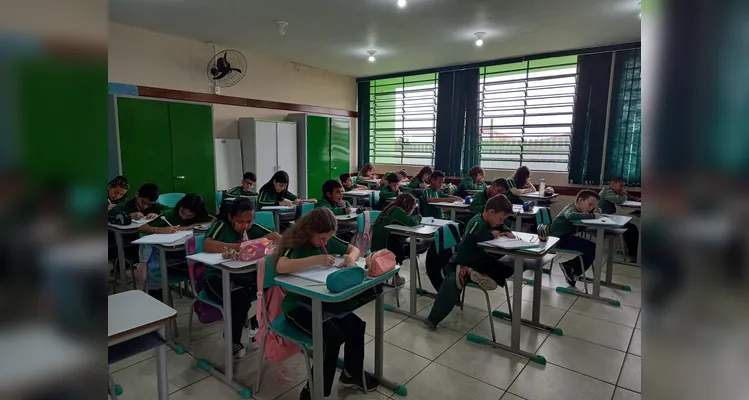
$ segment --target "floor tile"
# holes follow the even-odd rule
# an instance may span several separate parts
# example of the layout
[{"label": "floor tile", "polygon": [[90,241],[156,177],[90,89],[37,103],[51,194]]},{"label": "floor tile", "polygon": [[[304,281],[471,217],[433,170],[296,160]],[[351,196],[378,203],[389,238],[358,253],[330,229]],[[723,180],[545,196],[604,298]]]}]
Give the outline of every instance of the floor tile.
[{"label": "floor tile", "polygon": [[[536,352],[549,335],[549,333],[545,331],[521,325],[520,349],[529,352]],[[496,334],[496,342],[502,344],[509,346],[511,345],[511,322],[494,318],[493,320]],[[488,317],[476,326],[470,333],[491,339],[491,332]]]},{"label": "floor tile", "polygon": [[640,393],[641,391],[641,357],[630,354],[627,354],[624,363],[619,380],[618,386]]},{"label": "floor tile", "polygon": [[622,364],[624,361],[625,353],[568,336],[562,336],[550,335],[539,350],[538,354],[543,355],[549,362],[610,383],[616,384]]},{"label": "floor tile", "polygon": [[436,363],[432,363],[407,384],[408,394],[408,399],[415,400],[431,400],[440,399],[463,400],[496,400],[500,398],[504,392],[497,388],[465,375]]},{"label": "floor tile", "polygon": [[638,393],[633,392],[622,388],[621,387],[617,387],[615,391],[614,396],[612,400],[640,400],[642,396]]},{"label": "floor tile", "polygon": [[630,339],[632,334],[633,328],[610,322],[573,313],[567,313],[563,318],[558,325],[563,331],[565,336],[573,337],[616,349],[622,351],[626,351],[629,345]]},{"label": "floor tile", "polygon": [[239,399],[240,398],[235,390],[212,376],[209,376],[170,395],[168,400],[212,400],[235,399]]},{"label": "floor tile", "polygon": [[[223,331],[224,327],[223,321],[219,321],[209,324],[203,324],[194,317],[193,321],[190,341],[194,342],[206,337],[217,332]],[[178,342],[187,341],[188,327],[188,314],[177,317],[177,325],[180,336],[177,340]],[[245,329],[244,333],[248,332]]]},{"label": "floor tile", "polygon": [[173,297],[174,309],[177,310],[177,316],[185,315],[190,312],[193,299],[189,297],[184,296],[180,299],[178,294],[173,292]]},{"label": "floor tile", "polygon": [[[559,286],[568,287],[568,285],[564,277],[559,275],[554,274],[550,275],[546,274],[542,274],[542,286],[548,288],[554,289]],[[534,275],[533,271],[527,271],[523,274],[525,278],[532,279]],[[555,262],[555,267],[553,268],[558,268]]]},{"label": "floor tile", "polygon": [[[410,311],[410,289],[397,289],[385,294],[384,302],[389,305],[396,306],[396,294],[400,302],[400,309]],[[416,308],[417,312],[426,308],[430,308],[434,301],[434,299],[430,297],[417,295]]]},{"label": "floor tile", "polygon": [[[573,296],[557,293],[555,289],[542,287],[541,292],[541,305],[547,306],[567,311],[575,301],[577,299]],[[523,300],[530,301],[532,302],[534,289],[533,286],[524,286],[522,296]]]},{"label": "floor tile", "polygon": [[542,366],[530,362],[508,390],[509,392],[520,396],[525,399],[540,400],[610,400],[613,394],[615,386],[561,367],[550,364]]},{"label": "floor tile", "polygon": [[[259,400],[272,400],[303,382],[307,380],[307,373],[305,360],[303,355],[300,353],[280,363],[265,362],[263,369],[263,374],[260,391],[253,394],[253,398]],[[260,354],[257,354],[236,364],[235,369],[235,380],[246,386],[255,388],[255,384],[257,377],[257,371],[258,361]]]},{"label": "floor tile", "polygon": [[[540,322],[547,325],[556,326],[559,322],[565,313],[565,311],[563,310],[547,306],[541,305],[540,310]],[[532,309],[533,303],[530,301],[523,300],[521,314],[522,318],[530,320],[532,317]],[[497,309],[506,313],[508,312],[507,302]]]},{"label": "floor tile", "polygon": [[[375,332],[375,302],[370,302],[356,310],[355,314],[361,318],[366,324],[365,332],[369,335],[374,336]],[[384,311],[384,330],[386,331],[408,318],[400,314]]]},{"label": "floor tile", "polygon": [[[156,357],[153,357],[112,374],[114,381],[122,387],[125,392],[119,398],[123,400],[134,399],[134,400],[153,399],[157,398],[157,364]],[[167,354],[167,365],[169,388],[169,392],[172,393],[208,376],[208,374],[195,368],[196,359],[187,354],[179,355],[170,350]]]},{"label": "floor tile", "polygon": [[[600,290],[601,296],[611,299],[620,301],[621,304],[637,308],[642,308],[642,293],[638,291],[626,291],[612,288],[604,286],[601,286]],[[592,290],[592,285],[589,285],[589,290]]]},{"label": "floor tile", "polygon": [[[638,292],[642,292],[642,282],[641,278],[637,278],[633,277],[618,275],[614,274],[612,278],[613,282],[618,284],[627,285],[631,287],[632,291]],[[602,275],[602,281],[605,277],[605,275]]]},{"label": "floor tile", "polygon": [[502,397],[500,400],[526,400],[524,399],[508,392],[506,392]]},{"label": "floor tile", "polygon": [[[224,366],[224,359],[225,339],[223,336],[223,332],[218,332],[201,339],[193,342],[188,349],[188,351],[193,357],[207,360],[213,364],[222,367]],[[243,359],[247,359],[260,351],[260,350],[250,345],[250,340],[248,335],[243,335],[241,342],[245,347],[247,353]]]},{"label": "floor tile", "polygon": [[[367,393],[363,393],[357,390],[344,387],[339,384],[338,379],[341,372],[337,371],[331,391],[331,396],[326,397],[326,400],[346,400],[350,399],[373,400],[386,400],[390,397],[377,391]],[[299,400],[299,394],[306,383],[302,383],[275,399],[278,400]]]},{"label": "floor tile", "polygon": [[[486,313],[487,311],[486,298],[483,291],[473,288],[468,288],[465,293],[465,307],[470,307],[482,311]],[[490,304],[492,310],[496,309],[506,301],[506,295],[504,289],[499,288],[488,292],[489,296]]]},{"label": "floor tile", "polygon": [[613,271],[614,275],[626,276],[636,278],[641,278],[641,273],[642,269],[639,267],[628,265],[618,263],[614,263]]},{"label": "floor tile", "polygon": [[109,372],[113,373],[145,360],[155,356],[156,354],[156,349],[152,349],[147,351],[139,353],[129,358],[125,359],[113,364],[109,365]]},{"label": "floor tile", "polygon": [[629,346],[628,353],[636,355],[641,356],[641,330],[639,329],[635,329],[632,338],[631,342]]},{"label": "floor tile", "polygon": [[638,329],[642,329],[642,325],[643,313],[642,310],[638,316],[637,322],[635,327]]},{"label": "floor tile", "polygon": [[[478,323],[488,316],[488,312],[486,310],[482,311],[469,307],[465,307],[462,311],[459,306],[455,306],[448,316],[438,325],[442,328],[448,328],[462,333],[466,333],[473,329]],[[417,314],[423,317],[427,317],[431,311],[431,307],[427,307]]]},{"label": "floor tile", "polygon": [[435,362],[502,389],[507,389],[515,378],[519,375],[523,368],[529,361],[528,359],[484,344],[478,344],[461,339],[438,358]]},{"label": "floor tile", "polygon": [[[428,365],[431,361],[401,348],[385,342],[383,353],[384,358],[383,363],[383,372],[385,377],[404,385]],[[374,340],[365,346],[365,366],[367,371],[374,372],[375,347]]]},{"label": "floor tile", "polygon": [[570,312],[608,321],[631,327],[635,326],[639,312],[639,309],[623,305],[619,307],[615,307],[599,301],[585,298],[578,298],[569,311]]},{"label": "floor tile", "polygon": [[435,359],[457,341],[462,338],[462,334],[449,329],[439,329],[436,331],[431,331],[420,321],[412,319],[408,319],[385,333],[385,341],[392,344],[431,360]]}]

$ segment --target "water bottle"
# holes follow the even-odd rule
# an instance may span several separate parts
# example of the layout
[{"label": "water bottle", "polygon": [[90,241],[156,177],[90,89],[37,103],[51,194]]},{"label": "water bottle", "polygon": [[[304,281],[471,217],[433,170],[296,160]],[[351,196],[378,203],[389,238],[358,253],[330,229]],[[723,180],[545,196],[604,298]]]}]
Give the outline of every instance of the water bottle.
[{"label": "water bottle", "polygon": [[539,195],[544,196],[545,188],[545,180],[546,179],[542,178],[540,180],[539,190],[538,188]]}]

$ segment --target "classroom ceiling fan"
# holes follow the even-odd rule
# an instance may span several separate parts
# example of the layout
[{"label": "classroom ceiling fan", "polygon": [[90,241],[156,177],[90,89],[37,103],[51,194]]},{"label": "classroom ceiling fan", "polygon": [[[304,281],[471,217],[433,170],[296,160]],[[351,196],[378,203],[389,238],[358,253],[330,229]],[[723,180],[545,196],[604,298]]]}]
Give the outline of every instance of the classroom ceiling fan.
[{"label": "classroom ceiling fan", "polygon": [[245,57],[240,51],[229,49],[216,53],[209,62],[206,70],[208,79],[215,87],[227,87],[235,85],[242,79],[246,72],[247,65],[247,61]]}]

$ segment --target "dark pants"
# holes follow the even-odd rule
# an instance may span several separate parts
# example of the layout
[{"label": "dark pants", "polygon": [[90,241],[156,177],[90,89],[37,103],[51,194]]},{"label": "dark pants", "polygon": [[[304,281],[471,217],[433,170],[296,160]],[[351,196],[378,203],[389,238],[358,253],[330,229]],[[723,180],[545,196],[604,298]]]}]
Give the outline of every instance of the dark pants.
[{"label": "dark pants", "polygon": [[[363,372],[365,355],[364,350],[365,341],[364,340],[366,323],[353,313],[349,313],[340,318],[331,318],[324,322],[322,327],[324,348],[323,361],[324,396],[330,396],[339,356],[341,345],[344,345],[344,370],[354,377],[361,377]],[[287,319],[304,331],[311,335],[312,327],[312,314],[310,310],[304,307],[299,307],[286,314]],[[315,353],[315,357],[320,356]]]},{"label": "dark pants", "polygon": [[561,237],[556,247],[560,249],[578,251],[582,253],[582,261],[584,265],[580,266],[578,257],[570,261],[571,262],[576,274],[581,275],[591,266],[595,258],[596,244],[586,239],[576,236],[570,235]]},{"label": "dark pants", "polygon": [[627,229],[623,235],[623,237],[627,250],[627,255],[635,258],[637,257],[639,232],[638,228],[632,223],[628,223],[625,227]]},{"label": "dark pants", "polygon": [[[255,296],[257,276],[255,272],[243,274],[232,274],[230,279],[235,287],[231,292],[231,301],[232,315],[230,316],[232,325],[232,339],[234,344],[240,344],[243,331],[252,302]],[[205,282],[205,286],[206,294],[213,300],[222,304],[223,298],[222,276],[219,274],[209,277]],[[251,321],[253,325],[257,324],[255,316]]]},{"label": "dark pants", "polygon": [[[451,262],[447,264],[444,270],[445,277],[440,287],[432,309],[428,317],[428,319],[436,325],[446,318],[459,300],[463,288],[459,286],[456,277],[456,264]],[[500,264],[497,259],[491,259],[487,258],[486,262],[474,264],[471,267],[474,271],[485,274],[500,285],[504,287],[506,279],[513,275],[513,269],[508,266]]]}]

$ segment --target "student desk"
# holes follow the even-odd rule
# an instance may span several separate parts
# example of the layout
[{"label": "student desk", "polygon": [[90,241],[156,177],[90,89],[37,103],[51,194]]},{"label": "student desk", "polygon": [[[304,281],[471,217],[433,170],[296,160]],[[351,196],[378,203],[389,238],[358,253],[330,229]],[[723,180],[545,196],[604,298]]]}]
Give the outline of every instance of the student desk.
[{"label": "student desk", "polygon": [[344,192],[343,195],[345,197],[352,198],[352,206],[356,209],[358,206],[358,200],[367,200],[370,194],[376,190],[351,190],[353,191]]},{"label": "student desk", "polygon": [[[397,267],[392,271],[378,277],[364,280],[361,284],[339,293],[333,293],[327,290],[325,285],[299,277],[288,275],[277,276],[274,281],[286,291],[310,298],[312,305],[312,317],[313,363],[313,387],[312,400],[323,400],[323,357],[317,356],[323,354],[323,318],[322,303],[338,303],[348,300],[365,291],[385,282],[399,272]],[[406,396],[406,387],[387,379],[383,376],[384,362],[384,298],[381,294],[375,301],[375,368],[374,375],[382,385],[403,396]],[[364,259],[359,259],[357,264],[361,265]]]},{"label": "student desk", "polygon": [[[600,285],[604,285],[627,291],[631,291],[631,287],[624,285],[620,285],[612,282],[613,270],[613,262],[614,240],[623,234],[626,229],[622,229],[632,218],[628,216],[611,215],[605,214],[601,216],[611,219],[614,223],[603,223],[598,219],[587,222],[575,222],[575,225],[585,227],[595,232],[596,238],[596,247],[593,268],[594,277],[592,294],[585,293],[569,288],[558,287],[556,290],[562,293],[574,294],[578,296],[589,298],[606,302],[612,305],[617,306],[621,305],[619,301],[600,296]],[[604,240],[607,235],[609,242],[607,260],[607,266],[606,279],[603,283],[601,280],[601,273],[603,266],[603,254]]]},{"label": "student desk", "polygon": [[639,214],[635,215],[633,214],[641,211],[641,201],[633,201],[627,200],[618,207],[618,211],[622,212],[621,208],[628,209],[634,209],[635,211],[628,216],[633,216],[632,223],[638,227],[639,231],[637,249],[637,259],[634,265],[638,266],[638,267],[642,265],[641,258],[641,247],[642,231],[641,227]]},{"label": "student desk", "polygon": [[452,224],[458,226],[456,222],[451,220],[437,219],[438,218],[424,217],[426,218],[422,218],[421,223],[423,225],[439,227],[444,226],[450,224]]},{"label": "student desk", "polygon": [[[152,347],[146,345],[142,347],[140,341],[149,340],[151,344],[159,343],[156,357],[157,363],[158,396],[159,400],[168,400],[168,393],[166,351],[166,346],[164,342],[164,333],[169,321],[176,318],[177,311],[159,301],[142,291],[132,290],[113,295],[108,297],[108,348],[119,345],[117,349],[127,353],[127,349],[120,346],[133,347],[131,356]],[[152,339],[146,335],[159,335]],[[116,399],[116,394],[111,398]]]},{"label": "student desk", "polygon": [[473,196],[482,190],[466,190],[466,192],[467,192],[469,196]]},{"label": "student desk", "polygon": [[468,212],[469,204],[465,204],[464,202],[438,202],[436,203],[429,203],[429,205],[437,207],[441,209],[445,209],[450,211],[450,219],[455,222],[456,219],[456,212],[459,211],[464,212]]},{"label": "student desk", "polygon": [[[122,284],[124,285],[126,281],[126,262],[124,252],[124,241],[123,236],[126,234],[130,234],[137,233],[139,228],[149,222],[149,220],[142,219],[134,221],[129,225],[119,225],[108,223],[108,230],[114,233],[116,243],[120,273],[120,279]],[[117,290],[116,281],[114,287],[115,293]],[[133,279],[133,287],[135,290],[135,279]]]},{"label": "student desk", "polygon": [[224,370],[222,371],[203,359],[198,359],[198,367],[209,372],[223,382],[240,393],[243,398],[249,398],[252,390],[234,381],[233,341],[232,334],[232,316],[231,294],[232,288],[230,278],[231,274],[236,274],[247,273],[256,271],[258,260],[250,261],[243,261],[239,260],[235,261],[222,259],[220,254],[216,253],[200,253],[187,256],[188,258],[214,268],[221,270],[222,276],[222,302],[224,326]]},{"label": "student desk", "polygon": [[261,211],[268,211],[272,212],[274,216],[275,228],[275,232],[278,232],[280,235],[280,214],[285,212],[289,212],[293,210],[295,206],[266,206],[261,209]]},{"label": "student desk", "polygon": [[361,179],[359,181],[358,179],[358,184],[361,184],[365,185],[371,189],[373,188],[377,188],[377,185],[378,187],[380,181],[379,180],[375,180],[367,179],[369,180]]},{"label": "student desk", "polygon": [[523,194],[516,196],[525,201],[534,201],[532,200],[538,201],[538,204],[545,204],[547,205],[553,203],[554,199],[560,195],[557,193],[553,193],[552,195],[548,196],[541,194],[538,192],[528,192],[530,193]]},{"label": "student desk", "polygon": [[340,222],[342,222],[355,221],[359,215],[355,212],[351,212],[351,213],[343,215],[335,215],[335,219]]},{"label": "student desk", "polygon": [[[410,281],[411,283],[409,311],[404,311],[397,308],[389,308],[388,311],[392,311],[398,313],[423,321],[424,317],[417,315],[416,303],[418,275],[417,239],[430,239],[434,237],[434,233],[439,229],[439,226],[429,225],[419,225],[412,227],[392,224],[384,227],[393,234],[410,238],[409,252],[410,268]],[[421,294],[426,294],[432,297],[437,295],[422,290]]]},{"label": "student desk", "polygon": [[515,214],[515,231],[522,231],[522,220],[526,218],[531,219],[535,221],[536,215],[542,207],[537,206],[533,206],[530,211],[524,211],[521,205],[513,205],[513,211]]},{"label": "student desk", "polygon": [[[521,249],[505,249],[484,242],[479,244],[487,253],[513,257],[513,276],[511,345],[507,346],[475,335],[470,335],[467,339],[474,342],[487,344],[528,358],[534,362],[544,365],[546,361],[544,357],[536,354],[524,351],[520,349],[521,324],[528,325],[537,329],[543,329],[558,335],[562,334],[561,329],[541,324],[540,319],[542,267],[545,262],[544,257],[558,244],[559,238],[550,236],[546,242],[540,242],[537,235],[519,232],[512,232],[515,236],[527,241],[533,241],[540,244],[536,247]],[[525,320],[521,318],[522,300],[522,290],[524,265],[528,264],[525,260],[536,261],[532,266],[535,272],[534,283],[532,320]],[[495,316],[504,317],[503,313],[493,312]]]}]

